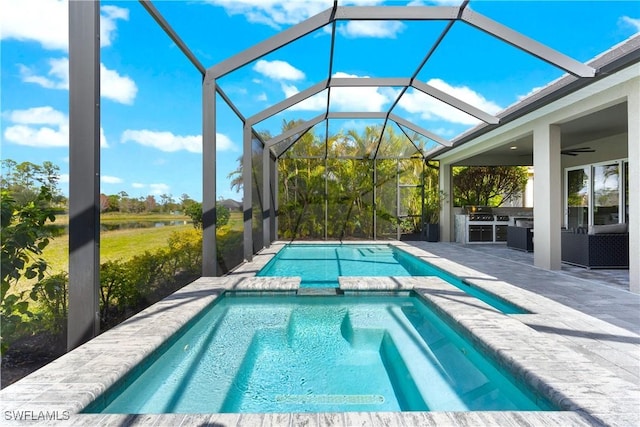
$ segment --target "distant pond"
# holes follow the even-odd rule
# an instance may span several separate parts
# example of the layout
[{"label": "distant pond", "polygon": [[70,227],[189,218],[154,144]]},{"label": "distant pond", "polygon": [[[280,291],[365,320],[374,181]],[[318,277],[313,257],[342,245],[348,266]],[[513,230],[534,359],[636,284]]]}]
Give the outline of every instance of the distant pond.
[{"label": "distant pond", "polygon": [[186,225],[191,223],[191,221],[185,220],[174,220],[170,221],[142,221],[112,222],[100,223],[100,231],[110,231],[131,229],[146,228],[155,228],[169,226],[173,226]]}]

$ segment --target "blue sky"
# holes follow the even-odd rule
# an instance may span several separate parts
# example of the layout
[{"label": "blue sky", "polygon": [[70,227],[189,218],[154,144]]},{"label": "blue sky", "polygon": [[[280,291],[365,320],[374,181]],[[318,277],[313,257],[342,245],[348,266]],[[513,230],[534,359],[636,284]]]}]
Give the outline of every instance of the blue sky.
[{"label": "blue sky", "polygon": [[[175,46],[137,1],[102,1],[101,6],[102,119],[101,190],[105,195],[125,191],[132,197],[169,194],[178,199],[183,193],[201,201],[201,75]],[[67,2],[59,0],[0,0],[1,70],[0,116],[2,158],[39,163],[49,160],[60,166],[64,191],[68,177],[68,63]],[[561,76],[563,72],[463,23],[456,23],[417,78],[492,114]],[[471,1],[470,8],[580,61],[586,61],[640,31],[640,1],[497,1]],[[329,0],[212,0],[208,1],[157,1],[153,3],[207,68],[333,5]],[[342,77],[410,77],[447,23],[443,22],[359,22],[338,22],[332,75]],[[330,26],[319,30],[220,79],[220,85],[246,118],[328,77],[329,71]],[[477,124],[476,119],[446,107],[423,94],[409,90],[392,112],[448,139]],[[236,168],[242,145],[241,121],[219,101],[218,106],[218,197],[241,199],[229,187],[227,175]],[[331,111],[386,111],[398,96],[398,88],[332,88]],[[256,128],[278,135],[283,119],[308,119],[320,114],[326,105],[326,92],[259,124]],[[458,1],[418,2],[340,1],[340,5],[367,4],[394,5],[423,4],[457,5]],[[337,120],[330,122],[330,132],[382,122]],[[316,132],[324,135],[324,124]]]}]

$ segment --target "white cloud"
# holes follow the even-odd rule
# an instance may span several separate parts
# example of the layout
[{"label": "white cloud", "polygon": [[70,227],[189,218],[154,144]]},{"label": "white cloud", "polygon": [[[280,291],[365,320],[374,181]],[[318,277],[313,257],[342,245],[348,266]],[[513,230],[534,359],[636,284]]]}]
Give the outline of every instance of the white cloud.
[{"label": "white cloud", "polygon": [[68,126],[65,126],[56,128],[45,126],[36,127],[24,125],[12,125],[5,128],[4,136],[6,140],[15,144],[19,145],[43,148],[64,147],[68,146]]},{"label": "white cloud", "polygon": [[284,61],[277,60],[271,61],[263,60],[261,59],[254,65],[253,70],[265,76],[275,80],[288,80],[293,81],[302,80],[306,77],[303,72]]},{"label": "white cloud", "polygon": [[271,0],[209,0],[208,2],[214,5],[223,7],[229,15],[244,15],[249,22],[264,24],[268,25],[276,29],[280,29],[286,25],[294,25],[332,6],[332,0],[299,0],[293,1]]},{"label": "white cloud", "polygon": [[531,89],[527,94],[523,95],[517,95],[517,97],[518,101],[519,101],[532,95],[536,92],[545,87],[543,86],[539,86]]},{"label": "white cloud", "polygon": [[49,106],[45,106],[43,107],[36,107],[26,110],[16,110],[8,112],[6,115],[10,122],[27,125],[38,125],[45,124],[62,126],[68,124],[68,119],[65,114]]},{"label": "white cloud", "polygon": [[[14,0],[2,0],[2,12],[0,16],[0,40],[13,39],[21,41],[30,41],[38,43],[45,49],[68,51],[68,2],[64,0],[40,0],[36,1]],[[101,7],[100,24],[101,28],[100,41],[101,46],[110,46],[116,36],[116,20],[129,20],[129,9],[106,5]]]},{"label": "white cloud", "polygon": [[452,137],[456,135],[456,131],[452,129],[439,127],[441,128],[438,128],[432,129],[432,132],[442,137],[447,138]]},{"label": "white cloud", "polygon": [[48,62],[50,67],[48,74],[49,77],[37,75],[32,69],[21,64],[18,64],[23,82],[34,83],[46,88],[53,89],[69,89],[69,62],[68,58],[50,58]]},{"label": "white cloud", "polygon": [[[294,105],[287,110],[291,111],[318,111],[326,109],[327,101],[327,92],[323,91],[300,102]],[[299,91],[297,87],[293,85],[288,85],[282,82],[281,87],[285,94],[286,98],[288,98],[298,93]]]},{"label": "white cloud", "polygon": [[[382,88],[372,87],[335,87],[331,89],[331,108],[343,111],[382,111],[384,106],[391,100]],[[346,74],[348,73],[338,72],[332,76],[339,78],[349,78],[368,77]]]},{"label": "white cloud", "polygon": [[[393,91],[385,90],[388,88],[366,87],[331,87],[331,110],[336,111],[367,112],[371,112],[383,111],[384,106],[392,100],[393,95]],[[290,110],[320,111],[326,109],[326,91],[323,91],[291,107]],[[287,98],[296,94],[300,91],[294,85],[288,85],[283,83],[281,87]],[[342,72],[336,72],[332,77],[343,78],[357,78],[362,76],[353,75]]]},{"label": "white cloud", "polygon": [[237,151],[236,147],[229,137],[223,134],[217,133],[216,136],[216,150],[217,152],[226,151]]},{"label": "white cloud", "polygon": [[[50,106],[46,106],[20,110],[8,111],[3,114],[11,124],[5,128],[4,135],[4,139],[9,142],[19,145],[42,148],[65,147],[69,146],[69,130],[68,117],[63,113]],[[100,146],[107,149],[108,144],[102,128],[100,130]]]},{"label": "white cloud", "polygon": [[106,175],[101,175],[100,179],[102,183],[111,184],[119,184],[124,182],[124,180],[118,177]]},{"label": "white cloud", "polygon": [[151,184],[137,183],[131,183],[132,188],[138,189],[149,188],[150,194],[155,195],[167,194],[170,190],[170,186],[164,183],[155,183]]},{"label": "white cloud", "polygon": [[[175,135],[171,132],[165,131],[139,130],[125,130],[121,136],[121,142],[124,143],[131,141],[141,145],[151,147],[166,152],[174,152],[183,150],[194,153],[202,153],[202,135],[189,135],[185,136]],[[236,151],[236,148],[230,138],[223,134],[216,133],[216,145],[217,151]]]},{"label": "white cloud", "polygon": [[[333,0],[297,0],[293,1],[273,0],[206,0],[211,4],[223,7],[229,15],[244,15],[248,22],[264,24],[276,29],[296,24],[332,7]],[[393,23],[368,22],[358,25],[343,25],[338,28],[351,37],[388,37],[393,36],[403,29],[404,25],[399,22]],[[382,0],[340,0],[340,6],[355,5],[376,5],[382,3]],[[386,34],[384,35],[372,35],[374,34]],[[384,27],[378,29],[374,27]]]},{"label": "white cloud", "polygon": [[634,28],[636,32],[640,32],[640,19],[636,18],[632,18],[627,16],[620,17],[620,21],[624,24],[630,26]]},{"label": "white cloud", "polygon": [[[429,120],[440,120],[467,125],[475,125],[481,122],[478,119],[425,94],[416,90],[408,90],[400,100],[398,105],[410,113],[415,114],[419,114],[422,119]],[[493,102],[487,100],[480,94],[465,86],[452,86],[440,79],[432,79],[426,83],[467,103],[476,107],[490,114],[494,114],[503,109]]]},{"label": "white cloud", "polygon": [[70,181],[70,175],[67,173],[63,173],[59,175],[59,183],[69,183]]},{"label": "white cloud", "polygon": [[337,29],[339,33],[346,37],[353,38],[357,38],[361,37],[368,38],[394,38],[407,27],[402,22],[398,21],[350,21],[345,24],[340,25]]},{"label": "white cloud", "polygon": [[[135,99],[138,89],[134,81],[129,76],[121,76],[117,71],[109,69],[103,64],[100,64],[101,94],[104,97],[123,104],[131,105]],[[32,69],[19,63],[21,77],[24,82],[34,83],[46,88],[69,90],[69,58],[52,58],[48,60],[50,68],[46,76],[39,75]]]},{"label": "white cloud", "polygon": [[166,184],[162,183],[151,183],[153,184],[149,184],[149,186],[151,194],[155,195],[168,194],[170,190],[170,186]]},{"label": "white cloud", "polygon": [[105,5],[101,7],[100,26],[100,33],[101,41],[100,39],[101,46],[110,46],[115,38],[116,34],[116,21],[120,19],[123,20],[128,21],[129,17],[129,10],[115,6],[109,5]]},{"label": "white cloud", "polygon": [[267,101],[268,99],[268,98],[265,92],[261,92],[256,98],[256,101],[263,102]]},{"label": "white cloud", "polygon": [[108,69],[102,64],[100,65],[101,81],[101,95],[114,101],[129,105],[133,104],[138,89],[134,81],[127,76],[120,76],[117,71]]}]

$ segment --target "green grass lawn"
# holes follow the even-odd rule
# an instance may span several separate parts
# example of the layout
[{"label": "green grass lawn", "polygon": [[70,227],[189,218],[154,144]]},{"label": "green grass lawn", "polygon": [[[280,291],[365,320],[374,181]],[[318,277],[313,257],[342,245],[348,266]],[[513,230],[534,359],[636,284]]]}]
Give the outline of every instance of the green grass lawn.
[{"label": "green grass lawn", "polygon": [[[192,229],[192,224],[184,225],[130,229],[102,232],[100,238],[100,263],[116,259],[127,260],[138,254],[159,249],[168,246],[167,241],[172,233]],[[42,258],[49,264],[48,274],[54,274],[68,270],[69,247],[68,234],[51,239],[49,245],[44,249]],[[35,283],[35,279],[30,280],[22,279],[15,291],[16,292],[31,288]]]},{"label": "green grass lawn", "polygon": [[[172,226],[130,229],[102,232],[100,238],[100,263],[117,259],[126,260],[136,255],[148,251],[154,251],[167,245],[167,240],[171,233],[191,229],[191,225]],[[52,272],[68,271],[68,235],[64,235],[52,240],[44,251],[43,257],[49,264]]]},{"label": "green grass lawn", "polygon": [[[100,236],[100,263],[119,259],[125,261],[138,254],[148,251],[152,252],[161,248],[168,246],[167,241],[172,233],[192,229],[192,224],[171,226],[127,229],[102,232]],[[45,249],[42,258],[46,260],[49,265],[48,273],[53,274],[68,270],[68,234],[51,239],[49,244]],[[189,218],[175,215],[120,214],[114,213],[101,216],[101,222],[161,221],[183,220]],[[219,233],[224,234],[230,230],[243,231],[242,212],[232,212],[228,224],[220,229]],[[16,290],[18,292],[32,287],[36,280],[21,280]],[[55,225],[68,225],[68,215],[57,215]]]},{"label": "green grass lawn", "polygon": [[[148,213],[139,214],[127,213],[110,212],[100,214],[100,223],[107,223],[129,222],[148,221],[159,221],[157,222],[167,221],[190,220],[189,216],[181,215],[176,215],[156,213]],[[55,224],[58,225],[67,225],[69,221],[69,217],[68,214],[57,214]]]}]

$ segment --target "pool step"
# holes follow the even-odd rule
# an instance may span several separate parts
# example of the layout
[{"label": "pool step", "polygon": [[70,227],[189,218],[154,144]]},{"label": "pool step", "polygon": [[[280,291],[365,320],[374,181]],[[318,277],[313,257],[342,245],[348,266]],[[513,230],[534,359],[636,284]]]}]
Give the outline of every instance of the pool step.
[{"label": "pool step", "polygon": [[296,291],[298,296],[334,296],[338,294],[340,289],[332,287],[327,287],[323,288],[300,288]]}]

